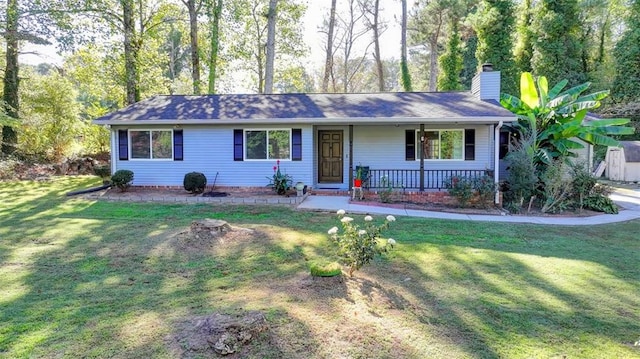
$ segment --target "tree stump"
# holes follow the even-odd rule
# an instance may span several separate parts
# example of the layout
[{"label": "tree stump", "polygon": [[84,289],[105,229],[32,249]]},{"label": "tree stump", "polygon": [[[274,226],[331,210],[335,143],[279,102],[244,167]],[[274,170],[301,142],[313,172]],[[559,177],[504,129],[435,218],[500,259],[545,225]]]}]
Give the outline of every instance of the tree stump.
[{"label": "tree stump", "polygon": [[233,315],[228,315],[216,313],[205,317],[198,317],[182,324],[174,339],[184,358],[186,353],[212,357],[211,354],[216,353],[219,357],[241,352],[244,346],[259,340],[260,334],[269,329],[265,316],[261,312],[255,311],[250,311],[243,314]]},{"label": "tree stump", "polygon": [[231,226],[227,222],[222,220],[210,219],[206,219],[202,220],[197,220],[192,222],[190,228],[191,234],[195,237],[199,239],[207,239],[214,238],[232,230]]}]

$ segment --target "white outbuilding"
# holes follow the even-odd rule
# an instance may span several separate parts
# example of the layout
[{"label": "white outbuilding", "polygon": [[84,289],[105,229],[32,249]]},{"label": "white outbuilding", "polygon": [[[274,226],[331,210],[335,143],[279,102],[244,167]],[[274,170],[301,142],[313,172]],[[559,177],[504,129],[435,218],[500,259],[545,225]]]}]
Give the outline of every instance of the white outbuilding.
[{"label": "white outbuilding", "polygon": [[608,147],[605,160],[606,162],[606,168],[605,175],[611,180],[617,181],[636,182],[640,181],[640,141],[620,141],[622,147]]}]

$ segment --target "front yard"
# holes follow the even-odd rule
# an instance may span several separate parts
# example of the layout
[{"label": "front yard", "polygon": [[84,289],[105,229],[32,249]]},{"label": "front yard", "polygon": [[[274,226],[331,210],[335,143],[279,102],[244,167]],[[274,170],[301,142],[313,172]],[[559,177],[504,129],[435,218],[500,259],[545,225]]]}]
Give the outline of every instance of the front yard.
[{"label": "front yard", "polygon": [[[399,242],[393,251],[350,277],[339,281],[308,278],[308,262],[325,257],[333,260],[334,247],[325,232],[338,223],[334,214],[299,212],[283,207],[103,202],[64,198],[66,192],[99,184],[97,178],[69,177],[46,182],[0,182],[0,357],[107,357],[130,358],[195,357],[209,354],[188,352],[178,339],[189,320],[214,313],[237,314],[252,310],[264,312],[269,329],[236,357],[283,358],[640,358],[640,221],[592,227],[558,227],[399,218],[385,234]],[[249,238],[212,245],[180,241],[180,234],[194,219],[221,218],[233,225],[254,230]]]}]

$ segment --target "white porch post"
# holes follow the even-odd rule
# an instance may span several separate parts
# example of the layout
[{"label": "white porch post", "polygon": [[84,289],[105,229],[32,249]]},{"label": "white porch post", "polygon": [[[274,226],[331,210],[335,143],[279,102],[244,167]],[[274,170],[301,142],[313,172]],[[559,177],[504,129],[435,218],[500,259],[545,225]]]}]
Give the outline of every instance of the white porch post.
[{"label": "white porch post", "polygon": [[499,123],[495,126],[494,133],[494,182],[496,186],[494,202],[495,204],[499,204],[499,189],[498,185],[499,181],[499,160],[500,130],[503,125],[503,121],[499,121]]}]

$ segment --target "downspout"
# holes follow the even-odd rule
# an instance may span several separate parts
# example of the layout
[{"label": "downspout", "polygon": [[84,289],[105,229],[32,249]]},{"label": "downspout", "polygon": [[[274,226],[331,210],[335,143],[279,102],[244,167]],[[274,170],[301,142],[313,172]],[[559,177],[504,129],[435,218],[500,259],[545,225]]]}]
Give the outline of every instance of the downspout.
[{"label": "downspout", "polygon": [[500,193],[498,185],[499,181],[499,156],[500,134],[500,130],[503,125],[503,121],[501,119],[495,127],[494,132],[494,181],[496,188],[494,202],[495,204],[499,204],[499,193]]}]

